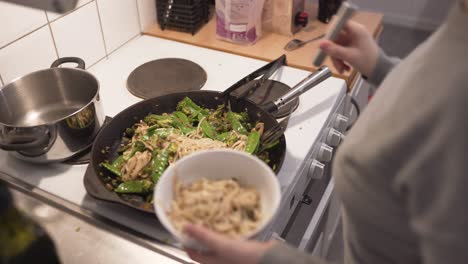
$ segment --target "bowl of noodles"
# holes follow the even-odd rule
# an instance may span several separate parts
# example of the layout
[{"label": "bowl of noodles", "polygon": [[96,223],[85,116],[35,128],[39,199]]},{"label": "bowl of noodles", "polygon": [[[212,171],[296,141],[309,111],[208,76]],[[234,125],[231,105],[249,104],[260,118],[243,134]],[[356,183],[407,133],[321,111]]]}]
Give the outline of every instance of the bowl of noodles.
[{"label": "bowl of noodles", "polygon": [[225,149],[198,152],[183,158],[168,167],[159,180],[154,190],[154,206],[157,217],[163,226],[186,247],[201,249],[199,245],[183,234],[182,229],[187,224],[195,224],[202,225],[215,232],[234,238],[246,239],[254,237],[264,229],[275,215],[279,207],[281,195],[279,182],[271,168],[258,158],[245,152]]}]

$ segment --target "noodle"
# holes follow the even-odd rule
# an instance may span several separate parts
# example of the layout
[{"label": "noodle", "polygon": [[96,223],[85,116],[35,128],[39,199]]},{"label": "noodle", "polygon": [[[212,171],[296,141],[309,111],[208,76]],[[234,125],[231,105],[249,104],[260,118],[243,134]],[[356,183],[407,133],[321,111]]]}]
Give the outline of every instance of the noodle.
[{"label": "noodle", "polygon": [[173,162],[177,161],[179,159],[198,151],[216,149],[229,148],[237,150],[244,150],[247,138],[245,135],[238,135],[239,139],[230,147],[224,142],[204,137],[201,131],[196,130],[196,131],[191,132],[186,135],[182,135],[174,133],[169,134],[167,138],[168,142],[177,144],[177,152]]},{"label": "noodle", "polygon": [[243,236],[253,231],[258,225],[261,219],[260,206],[260,197],[258,193],[255,189],[242,187],[234,180],[210,180],[203,178],[185,186],[180,183],[176,178],[174,184],[174,200],[168,213],[170,219],[176,229],[181,230],[183,226],[189,223],[202,225],[214,231],[234,238]]}]

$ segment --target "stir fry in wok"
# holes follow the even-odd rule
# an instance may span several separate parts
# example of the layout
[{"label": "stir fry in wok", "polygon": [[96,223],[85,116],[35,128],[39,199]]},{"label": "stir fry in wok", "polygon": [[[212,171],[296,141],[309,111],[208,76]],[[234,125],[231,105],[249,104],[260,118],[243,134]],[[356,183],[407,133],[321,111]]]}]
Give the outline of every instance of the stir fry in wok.
[{"label": "stir fry in wok", "polygon": [[221,105],[216,109],[210,109],[202,108],[187,97],[178,103],[176,111],[172,113],[165,113],[161,115],[149,114],[141,121],[125,131],[119,151],[119,155],[115,160],[101,163],[103,167],[113,174],[113,179],[105,186],[118,193],[143,194],[150,202],[152,188],[169,164],[196,151],[224,148],[229,148],[247,152],[251,154],[256,155],[269,164],[268,151],[259,152],[260,139],[264,129],[264,124],[260,122],[254,124],[249,122],[247,113],[238,113],[230,111]]}]

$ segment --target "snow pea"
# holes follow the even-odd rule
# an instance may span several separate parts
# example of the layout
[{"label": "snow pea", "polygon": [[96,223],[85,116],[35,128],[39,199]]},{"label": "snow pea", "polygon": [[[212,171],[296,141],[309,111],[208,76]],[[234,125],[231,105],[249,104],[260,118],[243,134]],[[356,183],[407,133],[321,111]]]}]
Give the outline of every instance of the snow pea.
[{"label": "snow pea", "polygon": [[119,177],[121,177],[120,166],[121,168],[123,161],[124,163],[123,155],[120,155],[110,164],[106,162],[102,162],[101,165],[103,167],[112,173]]},{"label": "snow pea", "polygon": [[174,126],[182,131],[182,133],[186,134],[192,131],[193,129],[189,120],[189,119],[186,114],[180,111],[177,111],[173,113],[173,122],[172,122]]},{"label": "snow pea", "polygon": [[202,131],[208,138],[215,139],[217,138],[217,134],[209,122],[205,119],[202,120],[200,126],[202,130]]},{"label": "snow pea", "polygon": [[134,144],[133,148],[131,152],[128,156],[124,157],[126,156],[123,157],[124,161],[127,161],[134,156],[136,152],[142,152],[144,151],[146,147],[143,142],[139,141],[136,141]]},{"label": "snow pea", "polygon": [[151,115],[147,115],[144,119],[144,121],[150,125],[156,125],[159,127],[171,127],[172,125],[172,117],[169,115],[163,115],[149,114]]},{"label": "snow pea", "polygon": [[155,153],[153,153],[153,158],[151,162],[151,164],[153,171],[151,175],[151,177],[154,183],[158,183],[159,177],[163,174],[164,170],[168,167],[169,163],[169,156],[170,152],[168,148],[163,150]]},{"label": "snow pea", "polygon": [[118,193],[146,193],[151,191],[153,186],[152,182],[148,180],[137,180],[133,181],[130,181],[121,183],[114,191]]},{"label": "snow pea", "polygon": [[247,139],[245,150],[248,153],[253,154],[257,151],[260,141],[260,134],[256,131],[254,131],[250,133]]},{"label": "snow pea", "polygon": [[182,112],[189,116],[193,119],[197,117],[199,121],[203,117],[208,115],[208,110],[204,109],[198,105],[189,98],[185,97],[182,101],[179,102],[177,106],[177,110]]},{"label": "snow pea", "polygon": [[241,122],[242,116],[233,112],[229,111],[227,114],[227,118],[231,125],[233,130],[237,131],[238,133],[246,135],[248,133],[246,129],[242,124]]},{"label": "snow pea", "polygon": [[100,163],[101,166],[109,171],[115,175],[119,177],[121,177],[121,174],[120,169],[114,166],[113,165],[106,162],[104,162]]}]

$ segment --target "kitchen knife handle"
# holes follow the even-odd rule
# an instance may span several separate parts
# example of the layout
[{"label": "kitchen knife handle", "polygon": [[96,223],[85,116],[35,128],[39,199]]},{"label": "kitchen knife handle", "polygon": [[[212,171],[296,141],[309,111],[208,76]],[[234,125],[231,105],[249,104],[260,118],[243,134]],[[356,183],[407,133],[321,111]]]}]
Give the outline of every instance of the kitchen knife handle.
[{"label": "kitchen knife handle", "polygon": [[[337,13],[336,17],[333,21],[330,28],[324,38],[332,41],[336,40],[343,28],[345,24],[351,17],[357,9],[357,6],[349,2],[343,2],[340,8]],[[317,67],[321,66],[327,55],[324,51],[320,49],[313,61],[313,65]]]}]

